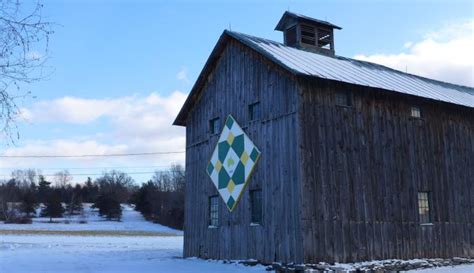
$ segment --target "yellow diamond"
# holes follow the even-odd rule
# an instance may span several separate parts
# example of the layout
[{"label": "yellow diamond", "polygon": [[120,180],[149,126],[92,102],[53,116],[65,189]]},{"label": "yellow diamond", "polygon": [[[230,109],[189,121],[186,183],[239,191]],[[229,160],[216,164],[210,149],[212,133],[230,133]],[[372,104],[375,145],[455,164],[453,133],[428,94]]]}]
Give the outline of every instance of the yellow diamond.
[{"label": "yellow diamond", "polygon": [[232,179],[231,179],[229,183],[228,184],[227,188],[230,193],[232,193],[235,187],[235,185]]},{"label": "yellow diamond", "polygon": [[215,165],[215,168],[218,173],[222,167],[222,163],[218,160]]},{"label": "yellow diamond", "polygon": [[245,150],[242,154],[240,159],[243,164],[246,165],[247,160],[248,162],[249,156]]},{"label": "yellow diamond", "polygon": [[233,132],[229,132],[228,138],[227,139],[227,143],[228,141],[229,145],[232,145],[233,142],[235,137],[234,136],[232,133]]}]

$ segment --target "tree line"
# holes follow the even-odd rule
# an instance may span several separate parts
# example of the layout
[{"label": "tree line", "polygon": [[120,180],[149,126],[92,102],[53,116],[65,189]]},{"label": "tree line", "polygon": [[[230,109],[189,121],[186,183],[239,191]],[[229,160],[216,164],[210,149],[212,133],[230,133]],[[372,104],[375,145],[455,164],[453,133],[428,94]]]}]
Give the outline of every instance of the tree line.
[{"label": "tree line", "polygon": [[[99,213],[104,219],[120,221],[122,216],[122,204],[128,203],[134,206],[147,220],[176,228],[182,229],[184,218],[184,197],[185,177],[184,168],[180,165],[174,165],[167,171],[156,171],[148,181],[139,185],[127,173],[115,170],[110,171],[93,180],[89,177],[82,183],[72,184],[72,176],[67,170],[57,173],[51,181],[41,174],[40,170],[30,169],[13,171],[10,179],[0,181],[0,221],[7,223],[31,223],[31,218],[39,216],[44,217],[49,217],[51,222],[56,218],[60,218],[66,215],[83,215],[83,203],[93,203],[92,207],[97,209]],[[39,215],[35,213],[41,207]]]}]

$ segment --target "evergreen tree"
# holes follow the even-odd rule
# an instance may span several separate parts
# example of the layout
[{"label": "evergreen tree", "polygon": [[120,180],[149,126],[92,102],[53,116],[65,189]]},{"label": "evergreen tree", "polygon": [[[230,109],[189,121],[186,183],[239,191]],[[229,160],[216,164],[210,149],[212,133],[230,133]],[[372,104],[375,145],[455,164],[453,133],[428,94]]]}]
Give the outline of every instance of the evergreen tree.
[{"label": "evergreen tree", "polygon": [[93,183],[91,178],[89,177],[88,176],[87,180],[82,188],[81,193],[81,197],[82,195],[83,202],[89,203],[93,203],[95,200],[97,198],[99,189],[97,185]]},{"label": "evergreen tree", "polygon": [[44,203],[51,190],[50,186],[51,182],[46,181],[44,176],[42,175],[39,176],[38,196],[38,200],[40,203]]},{"label": "evergreen tree", "polygon": [[56,190],[52,190],[48,195],[46,200],[45,202],[45,206],[41,213],[41,216],[50,218],[50,222],[52,222],[52,218],[57,218],[62,217],[63,213],[64,213],[64,209],[61,203],[61,193]]},{"label": "evergreen tree", "polygon": [[135,210],[140,212],[147,218],[152,215],[153,211],[152,210],[152,205],[148,197],[150,193],[155,191],[157,189],[151,180],[146,183],[142,184],[142,186],[132,195],[131,200],[135,205]]},{"label": "evergreen tree", "polygon": [[80,214],[83,210],[82,199],[81,193],[82,189],[80,185],[77,184],[72,192],[71,197],[69,201],[66,206],[66,210],[69,215],[76,215]]},{"label": "evergreen tree", "polygon": [[20,208],[21,212],[25,213],[26,217],[30,218],[31,214],[35,215],[36,214],[37,200],[35,192],[36,188],[36,184],[32,183],[29,188],[25,190],[21,197],[21,203]]},{"label": "evergreen tree", "polygon": [[93,208],[98,208],[99,210],[99,215],[105,217],[106,217],[107,220],[111,220],[116,219],[114,220],[120,221],[121,219],[122,211],[119,199],[116,194],[111,193],[101,193],[97,198],[96,202],[94,203]]}]

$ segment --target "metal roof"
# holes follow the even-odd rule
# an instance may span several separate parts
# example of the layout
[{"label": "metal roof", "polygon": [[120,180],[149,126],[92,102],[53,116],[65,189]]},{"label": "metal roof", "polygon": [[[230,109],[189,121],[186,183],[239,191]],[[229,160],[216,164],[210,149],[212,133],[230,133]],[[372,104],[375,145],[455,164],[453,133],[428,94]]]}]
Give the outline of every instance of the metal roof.
[{"label": "metal roof", "polygon": [[240,33],[229,31],[224,31],[229,35],[271,59],[271,60],[298,75],[303,75],[344,82],[358,85],[384,89],[401,93],[450,103],[474,108],[474,88],[434,80],[406,73],[373,63],[337,56],[328,56],[307,51],[287,46],[277,42]]},{"label": "metal roof", "polygon": [[230,39],[234,39],[248,46],[295,75],[315,77],[382,89],[464,106],[474,108],[474,88],[434,80],[402,72],[380,65],[338,56],[327,56],[287,46],[277,42],[240,33],[225,30],[219,39],[197,79],[173,124],[185,126],[187,117],[194,105],[199,99],[202,88],[224,49]]}]

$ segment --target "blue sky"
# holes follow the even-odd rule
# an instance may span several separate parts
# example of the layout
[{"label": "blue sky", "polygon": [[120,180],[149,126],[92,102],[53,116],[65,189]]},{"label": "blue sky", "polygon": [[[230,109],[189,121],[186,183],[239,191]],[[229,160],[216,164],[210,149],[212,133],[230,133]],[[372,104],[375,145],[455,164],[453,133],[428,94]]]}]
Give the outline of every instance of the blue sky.
[{"label": "blue sky", "polygon": [[[47,66],[54,71],[46,80],[22,87],[35,95],[19,102],[27,117],[19,123],[20,140],[13,146],[3,145],[3,153],[11,155],[41,154],[137,152],[184,150],[184,129],[170,128],[169,124],[199,73],[215,43],[224,28],[281,41],[282,33],[273,30],[283,12],[288,10],[329,21],[342,27],[336,34],[336,53],[343,56],[360,58],[388,65],[396,68],[407,67],[413,73],[434,77],[467,85],[472,85],[472,60],[462,63],[462,54],[472,58],[467,49],[472,43],[473,1],[265,1],[45,1],[43,12],[45,19],[56,23],[55,32],[51,37]],[[151,167],[162,168],[173,162],[183,162],[182,155],[169,158],[135,158],[80,160],[0,160],[1,174],[8,174],[12,168],[44,168],[43,173],[49,174],[64,168],[80,168],[70,173],[100,173],[103,167]],[[434,71],[425,67],[433,67],[432,59],[437,59],[440,68]],[[145,179],[148,175],[136,175],[138,183]],[[449,55],[453,48],[459,49],[456,56]],[[155,168],[134,168],[140,171],[150,171]],[[79,176],[76,181],[85,179]]]}]

